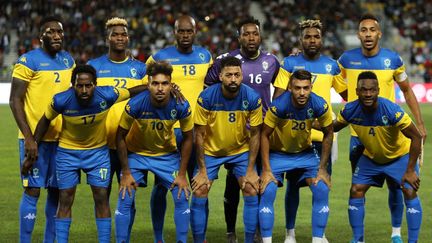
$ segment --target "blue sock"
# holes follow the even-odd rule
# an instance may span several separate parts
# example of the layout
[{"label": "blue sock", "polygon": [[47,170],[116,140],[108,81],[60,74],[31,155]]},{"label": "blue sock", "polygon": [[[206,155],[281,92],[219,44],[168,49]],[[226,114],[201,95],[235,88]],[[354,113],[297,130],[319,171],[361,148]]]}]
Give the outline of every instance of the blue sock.
[{"label": "blue sock", "polygon": [[58,192],[49,192],[51,191],[49,188],[48,192],[47,199],[45,207],[45,213],[46,221],[44,237],[44,243],[54,243],[55,239],[55,218],[57,210],[58,202]]},{"label": "blue sock", "polygon": [[277,187],[276,183],[272,182],[270,182],[267,186],[264,192],[261,196],[259,206],[259,223],[262,237],[271,237],[274,224],[274,216],[275,218],[274,211],[274,202],[276,197]]},{"label": "blue sock", "polygon": [[131,207],[130,216],[130,221],[128,231],[127,241],[125,242],[129,243],[130,242],[131,232],[135,217],[136,211],[135,204],[134,200]]},{"label": "blue sock", "polygon": [[388,203],[391,214],[391,218],[392,226],[395,227],[401,227],[403,215],[404,208],[403,199],[403,194],[401,189],[399,188],[390,187],[388,188],[389,192]]},{"label": "blue sock", "polygon": [[98,234],[98,237],[99,243],[110,243],[111,229],[111,218],[96,218],[96,222]]},{"label": "blue sock", "polygon": [[323,181],[319,181],[316,185],[311,185],[309,186],[312,193],[312,233],[313,237],[317,237],[322,238],[326,227],[329,215],[329,189],[327,185]]},{"label": "blue sock", "polygon": [[126,243],[130,237],[128,234],[129,232],[129,228],[133,226],[129,225],[131,224],[131,208],[133,204],[135,196],[136,191],[132,189],[132,193],[131,198],[127,192],[124,199],[121,198],[121,194],[119,194],[117,206],[117,208],[115,212],[115,224],[116,242],[121,243],[125,242]]},{"label": "blue sock", "polygon": [[420,201],[418,197],[415,198],[410,200],[405,200],[406,208],[406,214],[408,230],[408,242],[411,243],[416,243],[418,239],[419,234],[422,221],[422,209]]},{"label": "blue sock", "polygon": [[206,210],[206,204],[208,199],[207,197],[203,198],[199,198],[194,196],[192,196],[192,201],[190,211],[191,209],[191,218],[190,216],[191,227],[193,235],[194,243],[202,243],[205,239],[205,224],[207,216],[205,212]]},{"label": "blue sock", "polygon": [[155,241],[156,242],[164,242],[163,237],[163,232],[164,220],[166,209],[166,199],[167,189],[161,185],[160,186],[159,184],[154,186],[152,190],[150,203],[151,209],[151,217],[153,226],[153,230]]},{"label": "blue sock", "polygon": [[350,198],[349,201],[349,206],[348,211],[350,224],[352,228],[353,233],[353,237],[355,241],[363,241],[364,235],[364,227],[365,205],[365,199],[363,198]]},{"label": "blue sock", "polygon": [[286,190],[285,199],[285,215],[286,229],[294,229],[295,227],[296,216],[299,204],[299,189],[300,189],[296,183],[288,181]]},{"label": "blue sock", "polygon": [[56,231],[57,243],[67,243],[68,241],[70,225],[71,225],[71,218],[56,218],[55,221],[56,227]]},{"label": "blue sock", "polygon": [[37,213],[37,205],[38,197],[33,197],[29,195],[24,192],[21,201],[19,210],[20,232],[20,242],[24,243],[29,242],[31,242],[31,237],[35,222]]},{"label": "blue sock", "polygon": [[174,202],[175,207],[174,212],[174,219],[176,227],[176,242],[182,242],[186,243],[187,241],[188,232],[190,220],[190,212],[189,203],[185,196],[184,192],[182,192],[180,197],[178,200],[177,196],[178,192],[178,187],[174,187],[172,191],[172,194]]},{"label": "blue sock", "polygon": [[258,208],[259,204],[258,200],[258,196],[254,196],[243,196],[244,202],[243,219],[244,223],[245,237],[245,243],[249,243],[253,242],[254,235],[257,228],[258,222]]}]

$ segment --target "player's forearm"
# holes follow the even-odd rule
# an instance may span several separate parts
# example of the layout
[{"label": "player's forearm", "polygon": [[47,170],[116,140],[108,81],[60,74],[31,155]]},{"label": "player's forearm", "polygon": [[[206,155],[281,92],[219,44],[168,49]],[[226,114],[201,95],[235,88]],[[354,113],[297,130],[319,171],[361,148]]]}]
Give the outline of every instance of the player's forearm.
[{"label": "player's forearm", "polygon": [[412,171],[414,170],[418,160],[421,150],[421,138],[419,137],[415,138],[411,138],[411,142],[409,152],[409,159],[407,169]]},{"label": "player's forearm", "polygon": [[186,175],[188,164],[192,150],[193,142],[192,131],[188,131],[190,132],[183,133],[183,138],[181,146],[181,157],[180,166],[179,175]]},{"label": "player's forearm", "polygon": [[44,114],[39,121],[37,125],[35,130],[34,137],[35,142],[39,143],[47,131],[49,127],[49,125],[51,121],[49,119],[48,120]]},{"label": "player's forearm", "polygon": [[269,136],[267,135],[262,134],[261,137],[260,150],[262,167],[262,171],[271,171],[271,169],[269,159]]},{"label": "player's forearm", "polygon": [[197,164],[199,168],[200,171],[206,171],[206,167],[204,157],[204,145],[203,147],[204,141],[204,131],[202,130],[203,128],[199,126],[195,126],[196,138],[196,144],[195,146],[196,150],[196,154]]},{"label": "player's forearm", "polygon": [[130,93],[130,97],[132,97],[142,92],[143,91],[148,89],[148,86],[146,85],[139,85],[128,89],[129,93]]},{"label": "player's forearm", "polygon": [[9,102],[11,110],[15,119],[17,125],[20,130],[26,139],[27,138],[33,138],[33,135],[29,126],[25,115],[24,106],[24,101],[21,99],[17,97],[11,97]]},{"label": "player's forearm", "polygon": [[322,148],[320,160],[320,167],[321,169],[325,169],[327,168],[328,160],[329,156],[330,156],[333,139],[333,127],[331,126],[329,126],[322,129],[324,134],[322,144]]},{"label": "player's forearm", "polygon": [[248,160],[249,160],[248,170],[253,170],[255,166],[255,162],[260,148],[260,134],[261,126],[256,126],[258,127],[252,127],[251,130],[251,135],[249,143],[249,156]]},{"label": "player's forearm", "polygon": [[416,97],[412,89],[409,89],[403,92],[407,104],[416,121],[416,124],[420,127],[424,127],[424,122],[422,118],[421,111]]},{"label": "player's forearm", "polygon": [[116,141],[117,155],[120,162],[122,173],[130,173],[130,171],[128,163],[128,155],[127,148],[125,140],[126,134],[127,136],[127,131],[124,129],[120,127],[118,127],[116,138]]}]

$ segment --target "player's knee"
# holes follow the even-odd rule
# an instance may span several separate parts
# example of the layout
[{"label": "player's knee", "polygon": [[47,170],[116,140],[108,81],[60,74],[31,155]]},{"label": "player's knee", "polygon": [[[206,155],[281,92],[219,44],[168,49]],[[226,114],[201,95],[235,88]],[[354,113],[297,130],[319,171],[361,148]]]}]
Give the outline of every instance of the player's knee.
[{"label": "player's knee", "polygon": [[403,188],[402,190],[404,197],[405,200],[411,200],[417,197],[417,195],[416,191],[411,188]]},{"label": "player's knee", "polygon": [[36,187],[26,187],[25,189],[25,193],[30,196],[35,197],[37,197],[37,199],[40,195],[40,188]]},{"label": "player's knee", "polygon": [[350,191],[350,197],[353,198],[363,198],[365,195],[367,189],[360,185],[356,184],[352,184]]},{"label": "player's knee", "polygon": [[257,194],[256,188],[255,190],[253,187],[253,186],[247,183],[246,184],[245,186],[242,190],[244,196],[256,196]]},{"label": "player's knee", "polygon": [[323,181],[319,181],[316,185],[314,184],[310,185],[310,187],[312,191],[313,194],[327,194],[329,193],[329,189],[327,185]]},{"label": "player's knee", "polygon": [[207,186],[205,185],[202,186],[195,191],[194,191],[193,195],[196,197],[201,198],[208,197],[208,194],[209,190]]}]

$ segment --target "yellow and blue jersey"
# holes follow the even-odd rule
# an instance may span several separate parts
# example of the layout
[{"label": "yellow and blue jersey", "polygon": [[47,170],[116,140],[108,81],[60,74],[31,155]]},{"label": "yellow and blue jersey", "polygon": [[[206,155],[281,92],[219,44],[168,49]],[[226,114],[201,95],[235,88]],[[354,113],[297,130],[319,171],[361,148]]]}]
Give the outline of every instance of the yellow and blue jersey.
[{"label": "yellow and blue jersey", "polygon": [[179,121],[182,132],[193,130],[193,122],[191,108],[187,101],[183,103],[177,102],[172,96],[165,107],[158,108],[151,104],[151,96],[149,91],[144,91],[128,101],[120,121],[120,126],[124,129],[129,130],[126,140],[126,145],[129,151],[146,156],[162,156],[176,151],[176,140],[174,132],[174,124]]},{"label": "yellow and blue jersey", "polygon": [[130,95],[128,90],[124,89],[105,86],[106,87],[95,87],[94,93],[89,105],[85,106],[80,105],[76,97],[75,90],[71,88],[54,96],[52,102],[44,114],[50,121],[61,114],[63,121],[61,131],[59,137],[59,147],[75,150],[84,150],[98,148],[107,144],[106,139],[106,133],[105,124],[107,115],[110,108],[114,103],[128,99]]},{"label": "yellow and blue jersey", "polygon": [[[65,51],[60,51],[53,57],[46,53],[42,48],[39,48],[28,52],[19,57],[17,63],[15,64],[12,76],[28,83],[27,89],[24,100],[24,110],[27,122],[33,134],[38,122],[44,113],[46,108],[50,103],[54,95],[58,93],[66,90],[70,87],[72,70],[76,65],[71,55]],[[50,126],[42,141],[56,141],[61,127],[61,119],[57,119],[51,122]],[[19,138],[24,138],[20,130]]]},{"label": "yellow and blue jersey", "polygon": [[293,105],[291,92],[287,91],[273,101],[268,112],[266,114],[264,121],[265,124],[274,129],[274,131],[270,137],[270,150],[288,153],[298,153],[310,148],[312,144],[311,134],[312,126],[312,122],[317,118],[322,127],[326,127],[332,124],[332,117],[329,106],[323,98],[313,93],[311,93],[310,97],[305,107],[301,108],[297,108]]},{"label": "yellow and blue jersey", "polygon": [[206,134],[203,147],[204,145],[205,154],[218,157],[223,156],[229,156],[239,154],[249,150],[249,140],[250,136],[247,124],[251,126],[259,126],[262,122],[262,107],[260,95],[251,88],[242,83],[238,95],[233,99],[228,99],[223,96],[222,91],[221,82],[211,86],[203,91],[199,96],[196,108],[194,120],[195,124],[206,126]]},{"label": "yellow and blue jersey", "polygon": [[[134,59],[128,58],[121,62],[117,62],[110,60],[108,55],[104,55],[98,58],[90,60],[88,64],[94,67],[97,73],[97,86],[111,86],[121,88],[130,88],[147,83],[146,68],[146,64]],[[115,149],[115,139],[117,130],[121,116],[127,101],[123,101],[112,106],[108,113],[106,124],[108,145],[111,149]]]},{"label": "yellow and blue jersey", "polygon": [[[205,78],[208,70],[213,63],[211,55],[207,49],[194,45],[191,53],[180,53],[175,46],[166,47],[150,57],[149,58],[146,63],[148,64],[157,61],[167,61],[173,66],[172,82],[179,86],[182,93],[189,102],[194,113],[195,107],[199,93],[203,90]],[[179,128],[178,124],[176,124],[176,128]]]},{"label": "yellow and blue jersey", "polygon": [[407,79],[407,75],[405,72],[405,67],[402,58],[395,52],[385,48],[380,48],[379,52],[374,56],[368,57],[363,55],[360,47],[355,49],[344,52],[338,61],[341,70],[342,76],[345,79],[348,91],[348,102],[353,101],[357,99],[356,91],[358,75],[362,72],[367,71],[372,71],[377,75],[380,91],[379,96],[386,98],[394,102],[395,98],[394,80],[397,82],[402,82]]},{"label": "yellow and blue jersey", "polygon": [[337,117],[338,122],[345,124],[349,123],[358,136],[361,142],[365,147],[364,155],[368,157],[377,163],[382,164],[388,163],[408,153],[411,142],[409,138],[405,137],[401,131],[409,126],[412,122],[411,118],[405,113],[401,107],[387,99],[380,97],[378,99],[378,107],[374,113],[367,113],[363,111],[361,103],[357,100],[346,104]]},{"label": "yellow and blue jersey", "polygon": [[[312,73],[312,82],[313,86],[312,91],[323,98],[330,105],[331,103],[331,88],[334,88],[336,92],[340,93],[346,90],[345,82],[341,74],[340,68],[335,60],[325,55],[321,55],[317,60],[307,60],[302,53],[296,56],[285,57],[282,62],[281,68],[275,82],[275,86],[283,89],[287,89],[288,84],[291,74],[298,70],[306,70]],[[314,129],[312,131],[312,141],[316,141],[321,142],[323,138],[323,133]],[[332,112],[332,107],[329,106],[330,112]]]}]

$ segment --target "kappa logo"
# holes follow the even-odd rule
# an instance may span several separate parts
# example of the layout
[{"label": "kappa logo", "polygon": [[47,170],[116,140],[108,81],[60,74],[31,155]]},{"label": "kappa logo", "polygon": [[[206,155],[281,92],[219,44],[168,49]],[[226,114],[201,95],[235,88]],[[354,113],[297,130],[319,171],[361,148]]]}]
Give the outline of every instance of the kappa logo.
[{"label": "kappa logo", "polygon": [[407,208],[407,213],[414,214],[420,213],[420,211],[414,208]]},{"label": "kappa logo", "polygon": [[118,215],[123,216],[124,214],[123,215],[120,211],[119,213],[119,210],[116,209],[115,211],[115,215]]},{"label": "kappa logo", "polygon": [[27,61],[26,57],[24,56],[20,58],[19,61],[23,63],[26,63]]},{"label": "kappa logo", "polygon": [[188,208],[183,212],[181,213],[184,214],[190,214],[191,210],[190,212],[190,208]]},{"label": "kappa logo", "polygon": [[318,213],[329,213],[329,211],[330,211],[328,206],[323,206]]},{"label": "kappa logo", "polygon": [[36,215],[33,213],[28,213],[27,215],[22,218],[29,220],[33,220],[36,219]]},{"label": "kappa logo", "polygon": [[348,210],[353,211],[358,211],[359,210],[356,206],[350,205],[349,204]]},{"label": "kappa logo", "polygon": [[268,214],[272,214],[272,209],[271,211],[268,207],[264,207],[258,212],[261,213]]}]

